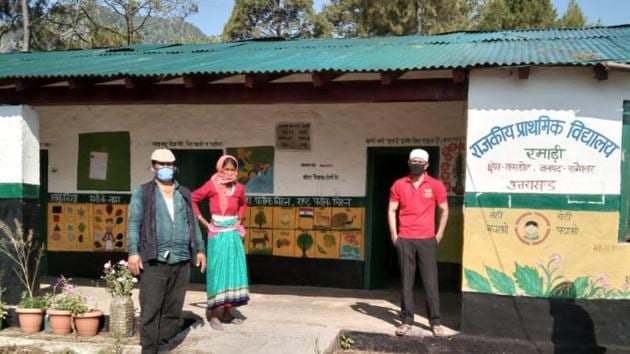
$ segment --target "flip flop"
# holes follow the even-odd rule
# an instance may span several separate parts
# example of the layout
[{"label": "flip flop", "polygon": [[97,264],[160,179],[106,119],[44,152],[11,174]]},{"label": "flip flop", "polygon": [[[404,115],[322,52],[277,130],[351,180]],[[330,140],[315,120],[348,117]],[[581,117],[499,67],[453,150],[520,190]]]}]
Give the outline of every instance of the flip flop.
[{"label": "flip flop", "polygon": [[396,328],[395,333],[398,336],[403,336],[405,335],[411,330],[412,326],[407,324],[403,324]]},{"label": "flip flop", "polygon": [[221,322],[226,323],[237,325],[241,325],[244,321],[241,319],[233,316],[228,318],[223,318],[222,317]]},{"label": "flip flop", "polygon": [[444,327],[440,325],[436,325],[431,327],[432,332],[434,337],[443,337],[447,336],[446,331]]},{"label": "flip flop", "polygon": [[219,331],[223,331],[224,329],[224,328],[220,321],[216,318],[212,318],[210,321],[210,327],[215,330]]}]

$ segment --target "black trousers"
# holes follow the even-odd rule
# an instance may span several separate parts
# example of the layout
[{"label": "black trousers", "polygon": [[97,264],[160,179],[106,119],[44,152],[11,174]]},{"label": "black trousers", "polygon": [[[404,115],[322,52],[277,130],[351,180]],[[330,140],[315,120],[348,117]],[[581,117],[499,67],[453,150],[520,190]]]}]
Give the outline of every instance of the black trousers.
[{"label": "black trousers", "polygon": [[429,322],[432,326],[440,324],[440,310],[438,281],[437,262],[437,241],[435,238],[427,239],[412,239],[398,238],[395,245],[398,255],[399,265],[401,273],[402,292],[401,301],[401,310],[400,314],[401,320],[404,324],[412,325],[414,321],[414,293],[413,293],[417,264],[419,267],[422,280],[425,297],[426,312]]},{"label": "black trousers", "polygon": [[143,264],[144,268],[141,274],[139,298],[141,310],[140,321],[140,330],[142,353],[157,353],[161,351],[168,351],[169,340],[174,336],[181,315],[190,274],[190,262],[187,261],[172,265],[164,263],[152,261]]}]

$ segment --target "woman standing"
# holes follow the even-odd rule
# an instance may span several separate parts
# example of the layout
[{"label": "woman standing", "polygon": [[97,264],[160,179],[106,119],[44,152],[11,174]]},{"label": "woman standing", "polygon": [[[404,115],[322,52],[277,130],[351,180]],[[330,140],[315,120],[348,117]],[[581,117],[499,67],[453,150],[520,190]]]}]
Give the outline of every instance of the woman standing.
[{"label": "woman standing", "polygon": [[[236,159],[229,155],[223,155],[217,162],[216,168],[217,172],[202,186],[192,193],[193,207],[196,216],[208,231],[208,244],[207,248],[208,266],[206,274],[208,306],[211,312],[210,326],[216,330],[223,330],[221,322],[242,323],[241,319],[235,318],[231,311],[231,307],[245,305],[249,300],[248,280],[245,253],[242,238],[246,232],[241,224],[246,206],[246,199],[243,186],[236,181],[238,164]],[[209,202],[209,208],[211,215],[211,221],[207,221],[200,212],[198,204],[207,198]],[[219,319],[219,312],[222,308],[222,313]]]}]

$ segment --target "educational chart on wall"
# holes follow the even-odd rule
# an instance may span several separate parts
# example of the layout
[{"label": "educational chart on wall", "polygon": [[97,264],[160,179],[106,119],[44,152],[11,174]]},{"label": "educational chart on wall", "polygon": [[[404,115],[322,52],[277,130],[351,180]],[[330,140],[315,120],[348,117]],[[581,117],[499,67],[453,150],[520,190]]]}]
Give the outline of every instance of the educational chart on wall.
[{"label": "educational chart on wall", "polygon": [[88,204],[60,203],[48,203],[48,234],[47,249],[53,251],[93,251],[93,227],[92,206]]},{"label": "educational chart on wall", "polygon": [[128,197],[96,195],[76,194],[50,194],[49,198],[47,218],[48,222],[47,229],[47,250],[52,251],[108,252],[126,252],[127,248],[126,236]]},{"label": "educational chart on wall", "polygon": [[246,194],[269,193],[273,193],[274,189],[274,146],[258,146],[256,147],[232,147],[226,149],[227,154],[231,155],[237,158],[238,162],[238,181],[246,186]]},{"label": "educational chart on wall", "polygon": [[291,257],[340,259],[362,260],[364,255],[363,218],[364,213],[363,198],[327,197],[248,197],[248,205],[247,220],[243,223],[247,226],[246,247],[248,254],[258,254]]},{"label": "educational chart on wall", "polygon": [[619,194],[619,180],[621,133],[618,121],[575,116],[574,111],[489,111],[471,110],[469,114],[470,121],[480,121],[484,124],[469,124],[467,160],[469,170],[467,174],[466,184],[468,192],[536,193],[567,194]]}]

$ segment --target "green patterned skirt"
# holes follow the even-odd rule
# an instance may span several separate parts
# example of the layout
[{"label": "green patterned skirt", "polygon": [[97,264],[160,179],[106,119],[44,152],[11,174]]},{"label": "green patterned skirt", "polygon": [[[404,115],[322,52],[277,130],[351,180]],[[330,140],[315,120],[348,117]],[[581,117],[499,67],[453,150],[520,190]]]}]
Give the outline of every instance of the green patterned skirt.
[{"label": "green patterned skirt", "polygon": [[236,223],[237,217],[222,218],[220,222],[214,221],[215,225],[220,228],[228,228],[227,230],[219,231],[217,235],[208,239],[207,260],[208,268],[206,273],[208,308],[212,309],[224,306],[238,306],[247,304],[249,297],[248,278],[245,252],[242,240],[237,229],[229,229],[229,228]]}]

